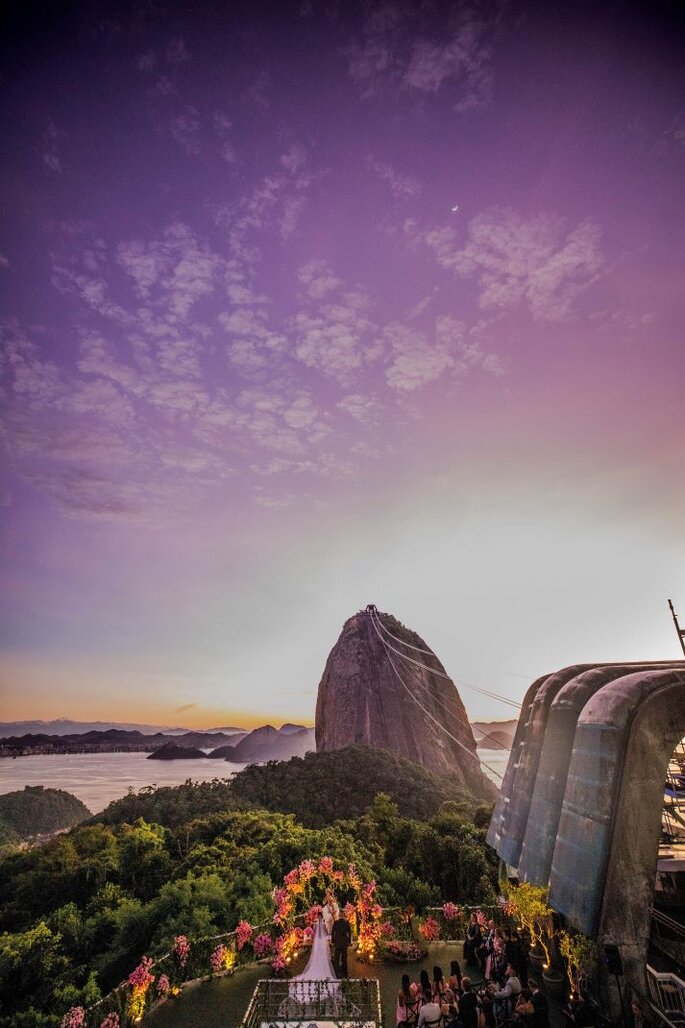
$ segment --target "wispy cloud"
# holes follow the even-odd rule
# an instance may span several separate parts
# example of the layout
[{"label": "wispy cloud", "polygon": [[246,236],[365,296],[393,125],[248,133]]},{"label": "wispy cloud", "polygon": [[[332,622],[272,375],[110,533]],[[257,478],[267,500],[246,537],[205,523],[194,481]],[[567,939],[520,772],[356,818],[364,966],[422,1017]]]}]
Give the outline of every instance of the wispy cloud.
[{"label": "wispy cloud", "polygon": [[449,92],[455,111],[468,111],[489,102],[492,89],[492,74],[490,41],[498,4],[487,18],[479,17],[470,9],[452,10],[440,26],[417,5],[403,4],[387,4],[369,10],[364,20],[361,33],[346,49],[350,75],[365,96],[371,96],[392,87],[422,94]]},{"label": "wispy cloud", "polygon": [[567,232],[561,219],[540,215],[525,219],[513,211],[494,208],[474,218],[469,224],[469,238],[464,246],[459,245],[455,230],[450,226],[422,232],[409,223],[408,234],[431,250],[440,266],[463,278],[476,277],[480,288],[479,303],[483,309],[511,308],[524,303],[535,320],[559,321],[571,316],[576,298],[592,282],[603,263],[599,227],[589,219]]},{"label": "wispy cloud", "polygon": [[419,196],[422,190],[421,183],[413,177],[400,172],[390,164],[377,161],[372,159],[368,162],[370,167],[382,180],[387,183],[393,196],[398,199],[408,199]]}]

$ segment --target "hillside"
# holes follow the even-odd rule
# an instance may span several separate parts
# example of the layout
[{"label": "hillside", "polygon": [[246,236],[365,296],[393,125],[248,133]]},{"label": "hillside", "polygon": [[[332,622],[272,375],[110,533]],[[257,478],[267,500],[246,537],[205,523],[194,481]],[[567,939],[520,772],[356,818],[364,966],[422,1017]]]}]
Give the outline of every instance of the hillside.
[{"label": "hillside", "polygon": [[347,819],[360,816],[371,803],[378,792],[386,793],[397,804],[401,815],[412,818],[421,818],[432,815],[445,800],[474,803],[464,789],[458,776],[446,774],[438,775],[389,751],[369,746],[354,745],[333,752],[309,753],[303,758],[296,757],[286,762],[251,765],[232,778],[231,788],[235,798],[270,810],[292,813],[306,826],[320,827],[338,818]]},{"label": "hillside", "polygon": [[476,742],[479,748],[488,749],[511,749],[518,722],[515,718],[503,721],[482,722],[478,720],[471,725]]},{"label": "hillside", "polygon": [[71,827],[90,817],[91,813],[85,805],[73,795],[65,791],[37,786],[28,786],[23,790],[0,795],[0,822],[21,839],[26,839],[36,835],[49,833]]}]

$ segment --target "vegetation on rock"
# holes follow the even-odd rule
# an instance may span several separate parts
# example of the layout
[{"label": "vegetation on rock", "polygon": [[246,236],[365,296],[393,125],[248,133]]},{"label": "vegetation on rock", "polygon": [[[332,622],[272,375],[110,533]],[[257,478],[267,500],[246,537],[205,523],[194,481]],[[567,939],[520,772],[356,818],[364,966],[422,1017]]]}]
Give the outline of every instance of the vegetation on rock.
[{"label": "vegetation on rock", "polygon": [[0,796],[0,842],[12,841],[13,836],[23,839],[68,828],[91,816],[91,811],[78,799],[67,791],[39,786],[26,786],[23,791],[12,792]]}]

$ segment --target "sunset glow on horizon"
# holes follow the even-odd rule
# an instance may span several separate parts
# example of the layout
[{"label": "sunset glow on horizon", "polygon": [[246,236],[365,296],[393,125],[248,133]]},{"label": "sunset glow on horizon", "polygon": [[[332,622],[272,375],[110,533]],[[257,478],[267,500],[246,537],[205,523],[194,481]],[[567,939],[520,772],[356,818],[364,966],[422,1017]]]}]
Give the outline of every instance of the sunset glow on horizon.
[{"label": "sunset glow on horizon", "polygon": [[670,596],[685,618],[683,463],[683,171],[685,144],[680,23],[668,6],[617,8],[593,4],[303,4],[134,6],[73,4],[37,20],[17,14],[4,41],[5,216],[0,251],[3,304],[0,384],[3,467],[0,474],[2,719],[94,719],[201,727],[313,724],[317,684],[345,620],[372,601],[418,632],[443,660],[473,720],[507,719],[516,711],[481,695],[474,686],[520,701],[533,677],[579,661],[676,658],[680,652],[666,603]]}]

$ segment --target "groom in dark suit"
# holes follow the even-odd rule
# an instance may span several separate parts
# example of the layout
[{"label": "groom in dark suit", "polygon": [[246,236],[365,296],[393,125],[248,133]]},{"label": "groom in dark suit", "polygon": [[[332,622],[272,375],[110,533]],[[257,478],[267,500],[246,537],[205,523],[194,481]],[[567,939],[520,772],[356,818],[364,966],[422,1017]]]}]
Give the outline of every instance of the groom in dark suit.
[{"label": "groom in dark suit", "polygon": [[347,949],[352,940],[350,924],[340,911],[333,925],[331,936],[334,948],[333,965],[336,976],[341,979],[348,977],[347,958]]}]

